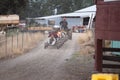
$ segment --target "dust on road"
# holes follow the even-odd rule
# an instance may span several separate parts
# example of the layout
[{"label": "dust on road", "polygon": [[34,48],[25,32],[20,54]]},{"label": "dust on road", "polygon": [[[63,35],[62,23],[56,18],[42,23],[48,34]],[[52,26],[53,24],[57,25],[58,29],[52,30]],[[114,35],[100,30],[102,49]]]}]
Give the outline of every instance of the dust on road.
[{"label": "dust on road", "polygon": [[[89,77],[91,72],[93,68],[93,67],[88,66],[90,63],[91,65],[93,64],[90,59],[91,59],[91,57],[90,55],[86,56],[85,55],[81,55],[77,57],[74,57],[74,54],[78,52],[79,52],[80,48],[78,41],[79,35],[81,33],[73,33],[73,39],[66,42],[65,43],[60,49],[56,49],[55,47],[50,47],[46,49],[44,49],[44,41],[41,45],[41,43],[35,48],[28,53],[21,56],[17,57],[13,59],[10,59],[3,61],[0,62],[0,80],[86,80],[88,76]],[[89,62],[86,62],[87,61]],[[87,69],[89,70],[86,70]]]}]

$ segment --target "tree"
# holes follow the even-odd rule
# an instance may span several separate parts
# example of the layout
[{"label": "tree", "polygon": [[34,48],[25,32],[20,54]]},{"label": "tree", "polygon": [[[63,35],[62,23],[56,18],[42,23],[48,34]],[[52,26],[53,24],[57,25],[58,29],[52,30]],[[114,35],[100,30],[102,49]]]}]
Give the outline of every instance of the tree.
[{"label": "tree", "polygon": [[54,14],[54,10],[57,9],[57,14],[60,14],[72,12],[76,10],[78,10],[85,7],[89,6],[93,4],[93,0],[38,0],[30,2],[29,1],[31,0],[0,0],[0,15],[2,14],[6,15],[4,14],[16,14],[20,15],[20,18],[32,17],[35,18],[33,17],[38,17],[52,15]]},{"label": "tree", "polygon": [[51,9],[49,10],[52,10],[56,8],[58,9],[58,14],[64,13],[68,13],[73,11],[78,10],[82,8],[87,7],[91,5],[93,5],[93,0],[47,0],[46,4],[45,5]]},{"label": "tree", "polygon": [[59,14],[64,13],[71,12],[71,6],[70,8],[72,1],[70,0],[47,0],[46,4],[45,5],[50,8],[48,10],[51,12],[50,13],[54,14],[53,13],[53,12],[50,11],[52,11],[55,9],[57,9],[58,13]]},{"label": "tree", "polygon": [[82,4],[82,8],[87,7],[93,5],[94,1],[93,3],[93,0],[83,0]]},{"label": "tree", "polygon": [[25,7],[28,2],[28,0],[0,0],[0,15],[11,14],[17,14],[21,16],[23,16],[21,14],[25,13],[23,12],[25,9]]}]

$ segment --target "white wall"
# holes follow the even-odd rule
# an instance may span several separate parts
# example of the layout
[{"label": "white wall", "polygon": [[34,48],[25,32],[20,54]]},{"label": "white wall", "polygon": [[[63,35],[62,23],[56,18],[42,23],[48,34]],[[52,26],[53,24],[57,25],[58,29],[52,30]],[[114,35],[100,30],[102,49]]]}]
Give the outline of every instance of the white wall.
[{"label": "white wall", "polygon": [[[81,25],[79,26],[83,25],[83,18],[66,18],[66,19],[68,23],[68,27],[71,28],[72,26]],[[38,23],[43,24],[47,24],[48,27],[49,25],[48,24],[48,20],[53,19],[51,20],[55,20],[55,25],[61,25],[59,24],[62,19],[61,17],[54,17],[56,18],[51,18],[43,20],[34,20]]]},{"label": "white wall", "polygon": [[79,25],[80,27],[83,23],[83,19],[81,18],[66,18],[66,19],[68,23],[68,27],[71,28],[73,26]]},{"label": "white wall", "polygon": [[46,20],[35,20],[35,22],[42,24],[46,24]]},{"label": "white wall", "polygon": [[[68,23],[68,27],[71,28],[72,26],[81,25],[83,24],[83,19],[81,18],[66,18],[66,19]],[[55,19],[54,17],[55,23],[55,25],[61,25],[59,24],[62,19],[61,17],[56,17]]]}]

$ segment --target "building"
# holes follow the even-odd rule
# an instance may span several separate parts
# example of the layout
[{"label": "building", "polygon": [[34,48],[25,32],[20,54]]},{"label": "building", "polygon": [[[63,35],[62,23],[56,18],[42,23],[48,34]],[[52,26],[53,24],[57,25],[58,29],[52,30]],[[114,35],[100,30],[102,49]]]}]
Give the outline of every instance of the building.
[{"label": "building", "polygon": [[[119,38],[120,30],[120,26],[119,28],[120,22],[120,0],[95,0],[97,7],[96,17],[95,28],[95,70],[101,72],[103,71],[104,73],[103,68],[119,69],[120,69],[120,64],[116,63],[114,62],[119,62],[120,62],[120,56],[116,56],[106,55],[105,52],[120,52],[120,50],[119,45],[115,45],[117,44],[115,43],[119,44],[117,43],[119,42],[113,42],[113,47],[107,47],[103,44],[105,44],[105,40],[116,41],[120,41],[120,36]],[[104,61],[115,61],[113,62],[115,63],[104,63]]]},{"label": "building", "polygon": [[[91,28],[93,20],[96,14],[96,5],[94,5],[80,10],[75,11],[75,12],[63,14],[55,15],[42,17],[38,17],[34,18],[35,22],[37,22],[39,24],[46,24],[47,26],[56,25],[61,25],[59,23],[62,19],[63,18],[65,17],[68,22],[68,27],[71,28],[73,27],[71,26],[77,26],[75,25],[80,26],[86,25],[87,28]],[[54,21],[54,24],[49,24],[50,21]]]}]

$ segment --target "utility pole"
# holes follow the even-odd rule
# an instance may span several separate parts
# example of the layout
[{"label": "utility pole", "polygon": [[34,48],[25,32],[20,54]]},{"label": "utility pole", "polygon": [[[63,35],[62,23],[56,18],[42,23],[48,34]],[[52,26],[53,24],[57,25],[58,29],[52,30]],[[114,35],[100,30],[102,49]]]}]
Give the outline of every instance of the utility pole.
[{"label": "utility pole", "polygon": [[54,11],[54,15],[58,14],[57,13],[57,8],[55,8]]}]

